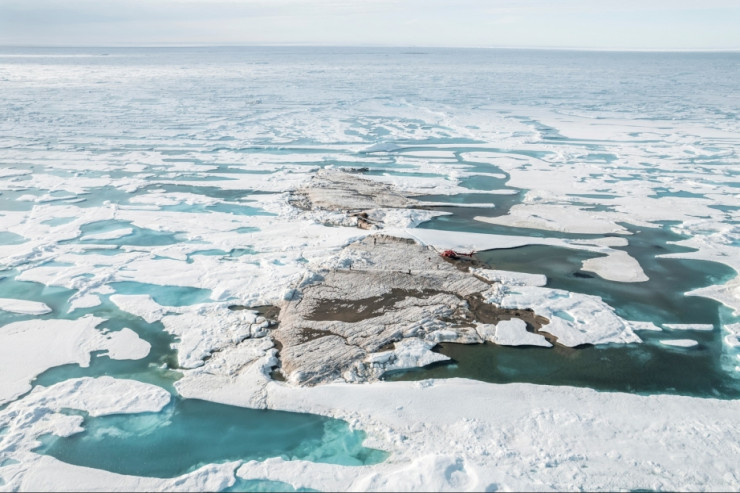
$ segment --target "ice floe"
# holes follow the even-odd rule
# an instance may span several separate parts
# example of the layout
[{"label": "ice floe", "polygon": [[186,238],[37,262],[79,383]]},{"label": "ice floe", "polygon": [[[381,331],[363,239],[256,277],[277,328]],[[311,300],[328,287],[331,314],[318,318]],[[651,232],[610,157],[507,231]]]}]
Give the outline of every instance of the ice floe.
[{"label": "ice floe", "polygon": [[677,330],[681,331],[685,330],[700,331],[711,331],[714,329],[714,325],[710,324],[663,324],[663,327],[670,330]]},{"label": "ice floe", "polygon": [[504,287],[487,300],[504,308],[521,309],[536,307],[537,313],[549,319],[549,323],[540,330],[555,336],[559,344],[571,347],[587,344],[626,343],[642,342],[635,333],[632,325],[615,314],[614,309],[605,303],[600,297],[534,286]]},{"label": "ice floe", "polygon": [[51,312],[52,310],[49,306],[44,303],[27,300],[23,300],[4,298],[0,298],[0,310],[14,313],[32,315],[43,315]]},{"label": "ice floe", "polygon": [[476,220],[491,224],[524,228],[539,229],[572,233],[605,234],[609,233],[618,234],[628,234],[628,230],[616,223],[620,220],[624,220],[627,218],[611,218],[603,213],[587,212],[574,207],[565,205],[517,204],[511,208],[507,215],[498,217],[476,217]]},{"label": "ice floe", "polygon": [[0,334],[0,403],[7,402],[30,390],[33,378],[47,369],[65,364],[76,363],[83,367],[89,364],[91,351],[107,349],[112,358],[121,359],[136,359],[144,357],[148,352],[148,343],[141,341],[130,330],[104,334],[95,327],[105,319],[88,315],[76,320],[30,320],[10,323],[2,327]]},{"label": "ice floe", "polygon": [[664,345],[668,346],[684,348],[689,348],[693,347],[698,346],[698,342],[694,340],[690,339],[661,339],[659,342]]},{"label": "ice floe", "polygon": [[525,345],[551,347],[552,345],[542,335],[531,333],[526,330],[526,323],[520,319],[513,319],[499,322],[493,328],[488,325],[479,325],[475,328],[481,336],[489,341],[500,345],[511,346],[520,346]]},{"label": "ice floe", "polygon": [[424,367],[433,363],[450,360],[450,358],[444,355],[430,351],[437,343],[418,338],[406,338],[395,344],[394,350],[385,351],[369,354],[364,361],[364,370],[369,370],[379,376],[395,370],[400,370]]},{"label": "ice floe", "polygon": [[248,338],[259,338],[267,335],[268,321],[249,310],[233,311],[222,305],[201,305],[194,311],[179,314],[167,315],[161,319],[165,329],[179,339],[175,346],[177,350],[179,366],[183,368],[192,368],[202,365],[204,360],[214,351],[225,346],[236,344]]},{"label": "ice floe", "polygon": [[107,351],[100,354],[115,360],[135,360],[144,358],[149,354],[151,346],[148,342],[142,339],[132,330],[128,328],[124,328],[119,331],[109,335],[109,343],[105,344]]}]

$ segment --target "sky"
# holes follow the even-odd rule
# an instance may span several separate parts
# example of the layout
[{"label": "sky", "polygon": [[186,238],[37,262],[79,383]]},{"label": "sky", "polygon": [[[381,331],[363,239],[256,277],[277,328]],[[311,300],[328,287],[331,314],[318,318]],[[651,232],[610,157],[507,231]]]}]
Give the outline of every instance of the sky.
[{"label": "sky", "polygon": [[542,48],[684,50],[740,50],[740,0],[0,0],[0,45],[25,46],[146,46],[173,45],[302,45]]}]

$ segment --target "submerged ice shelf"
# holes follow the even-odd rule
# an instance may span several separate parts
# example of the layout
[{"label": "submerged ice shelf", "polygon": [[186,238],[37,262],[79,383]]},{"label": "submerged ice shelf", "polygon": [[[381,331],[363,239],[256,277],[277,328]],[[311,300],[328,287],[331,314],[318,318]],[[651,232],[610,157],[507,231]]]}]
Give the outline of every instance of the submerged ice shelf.
[{"label": "submerged ice shelf", "polygon": [[[244,487],[339,489],[675,489],[738,489],[738,458],[722,445],[736,441],[728,420],[737,413],[740,297],[736,155],[738,128],[736,102],[726,97],[737,80],[735,55],[521,53],[431,50],[421,57],[383,49],[255,49],[110,50],[114,56],[53,51],[0,57],[0,72],[6,75],[0,105],[10,117],[0,123],[0,334],[5,343],[0,438],[0,489],[80,488],[221,490]],[[149,443],[161,452],[182,438],[192,452],[210,439],[183,431],[198,414],[197,427],[219,434],[225,414],[245,442],[267,442],[238,427],[245,420],[277,433],[283,418],[212,403],[300,412],[294,419],[313,423],[314,441],[289,436],[302,453],[280,451],[216,454],[211,446],[182,463],[166,462],[164,452],[141,463],[122,464],[113,453],[92,457],[106,433],[115,431],[123,448]],[[302,360],[290,357],[288,308],[277,317],[267,305],[289,308],[314,290],[314,311],[303,315],[297,344],[317,344],[330,330],[350,365],[323,380],[412,379],[351,386],[329,383],[309,390],[273,380],[277,363],[294,383]],[[379,233],[419,241],[425,256],[402,258],[385,273],[369,242]],[[465,275],[435,255],[435,249],[475,250],[479,265]],[[531,319],[482,320],[486,300],[533,313]],[[479,319],[465,320],[461,293],[474,286],[485,298],[464,300]],[[346,281],[355,284],[341,307],[331,294]],[[332,182],[323,169],[349,169],[351,178]],[[175,416],[170,429],[163,423],[184,405],[204,408]],[[323,193],[303,195],[315,210],[294,195],[312,184]],[[390,306],[402,314],[402,328],[382,312]],[[657,416],[650,424],[615,412],[627,408],[629,416]],[[606,437],[619,437],[620,450],[605,448]],[[324,416],[344,420],[320,431]],[[639,435],[669,451],[646,448]],[[386,333],[383,345],[363,336]],[[631,84],[615,84],[615,70]],[[423,289],[417,277],[431,269]],[[377,285],[362,272],[376,270]]]}]

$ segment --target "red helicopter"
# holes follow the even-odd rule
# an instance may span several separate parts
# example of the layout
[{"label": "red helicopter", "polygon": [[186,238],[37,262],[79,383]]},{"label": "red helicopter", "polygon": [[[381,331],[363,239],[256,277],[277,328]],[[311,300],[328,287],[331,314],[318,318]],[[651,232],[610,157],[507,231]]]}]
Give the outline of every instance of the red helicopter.
[{"label": "red helicopter", "polygon": [[442,252],[441,255],[444,258],[454,259],[458,259],[462,256],[471,257],[476,253],[472,251],[468,253],[457,252],[451,249],[449,249]]}]

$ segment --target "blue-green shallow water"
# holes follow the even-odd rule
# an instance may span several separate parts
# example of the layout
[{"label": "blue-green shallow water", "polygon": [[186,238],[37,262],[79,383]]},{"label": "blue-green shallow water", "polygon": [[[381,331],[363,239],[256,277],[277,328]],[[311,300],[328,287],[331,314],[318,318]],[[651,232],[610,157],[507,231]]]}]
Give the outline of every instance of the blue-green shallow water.
[{"label": "blue-green shallow water", "polygon": [[48,435],[41,437],[42,445],[35,451],[50,455],[68,463],[87,466],[124,474],[154,477],[174,477],[191,471],[205,464],[239,460],[262,460],[272,457],[282,457],[286,459],[300,459],[344,465],[360,465],[378,463],[386,458],[387,453],[363,447],[364,432],[350,430],[346,422],[310,414],[248,409],[200,400],[176,398],[162,413],[149,413],[83,418],[85,431],[65,438]]},{"label": "blue-green shallow water", "polygon": [[89,366],[81,367],[76,364],[68,364],[51,368],[38,375],[33,381],[33,385],[49,386],[72,378],[110,376],[117,378],[133,379],[162,387],[174,393],[174,383],[181,378],[181,373],[175,370],[178,368],[176,351],[171,347],[176,338],[164,330],[161,322],[148,323],[140,317],[121,311],[106,299],[101,306],[85,310],[107,319],[98,326],[98,330],[118,331],[124,328],[128,328],[136,332],[139,337],[151,345],[150,353],[145,357],[137,360],[119,360],[111,359],[100,351],[93,352]]},{"label": "blue-green shallow water", "polygon": [[221,491],[229,493],[234,492],[315,492],[319,491],[309,488],[304,488],[300,487],[296,489],[291,485],[287,483],[279,481],[263,480],[244,480],[239,477],[233,486]]},{"label": "blue-green shallow water", "polygon": [[[207,463],[237,460],[261,460],[271,457],[278,457],[353,465],[380,462],[386,458],[385,452],[362,447],[363,432],[349,430],[347,423],[311,414],[249,409],[175,397],[174,403],[161,413],[152,413],[86,418],[83,433],[66,438],[46,436],[37,452],[51,455],[65,462],[127,474],[161,477],[177,476]],[[121,312],[100,325],[99,329],[118,330],[127,326],[152,345],[149,356],[139,360],[113,360],[95,351],[88,368],[73,364],[51,368],[37,377],[32,384],[48,386],[71,378],[108,376],[133,379],[166,388],[174,395],[174,382],[182,376],[176,369],[176,353],[171,347],[174,337],[165,332],[159,322],[149,324],[138,317]],[[268,488],[269,484],[248,484],[247,492],[251,487]],[[103,303],[108,310],[117,310],[107,302]],[[97,314],[102,316],[105,309],[98,307]],[[282,491],[278,486],[264,491]]]},{"label": "blue-green shallow water", "polygon": [[[174,402],[162,412],[85,418],[84,432],[65,438],[48,435],[41,438],[42,445],[35,451],[53,456],[65,462],[125,474],[159,477],[173,477],[195,469],[203,464],[236,460],[261,460],[271,457],[279,457],[349,465],[357,465],[381,462],[388,456],[385,452],[363,447],[364,432],[350,429],[346,422],[311,414],[249,409],[196,400],[173,397]],[[177,354],[172,347],[175,337],[163,330],[161,322],[148,323],[139,317],[120,310],[104,296],[100,306],[74,311],[77,316],[91,313],[106,319],[97,329],[115,331],[128,327],[152,345],[149,355],[139,360],[112,360],[99,351],[93,352],[89,367],[71,364],[54,367],[42,373],[33,381],[33,385],[49,386],[72,378],[108,376],[137,380],[165,388],[175,396],[174,384],[182,375],[177,370]],[[245,481],[235,484],[244,486],[244,491],[283,491],[281,483]]]},{"label": "blue-green shallow water", "polygon": [[12,245],[24,243],[27,240],[23,237],[17,234],[10,232],[4,231],[0,231],[0,245]]},{"label": "blue-green shallow water", "polygon": [[65,316],[69,306],[68,300],[76,291],[58,286],[47,286],[43,284],[29,281],[20,281],[15,278],[20,273],[16,270],[0,271],[0,298],[7,298],[43,302],[53,311],[43,315],[29,315],[0,311],[0,326],[8,323],[35,318],[47,319],[60,318],[71,318]]},{"label": "blue-green shallow water", "polygon": [[185,306],[210,301],[211,290],[207,289],[182,286],[160,285],[130,281],[110,282],[110,286],[115,289],[116,293],[127,295],[137,295],[146,294],[150,295],[155,302],[161,305],[168,306]]},{"label": "blue-green shallow water", "polygon": [[[178,234],[164,231],[157,231],[149,229],[136,227],[129,221],[120,221],[107,220],[89,223],[81,226],[82,239],[67,240],[58,242],[61,244],[82,242],[80,243],[91,243],[105,245],[115,245],[119,246],[123,245],[138,246],[162,246],[176,244],[181,240]],[[84,239],[84,235],[91,235],[111,232],[122,228],[132,228],[132,233],[118,238],[106,239]]]}]

